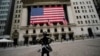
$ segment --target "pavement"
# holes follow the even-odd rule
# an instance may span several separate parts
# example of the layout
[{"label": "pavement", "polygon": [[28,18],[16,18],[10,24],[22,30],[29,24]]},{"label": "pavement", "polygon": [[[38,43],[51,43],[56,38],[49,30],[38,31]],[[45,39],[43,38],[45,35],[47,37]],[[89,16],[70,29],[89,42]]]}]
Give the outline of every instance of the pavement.
[{"label": "pavement", "polygon": [[[70,41],[66,42],[68,41],[60,42],[55,42],[51,44],[51,46],[53,49],[53,50],[50,54],[50,56],[100,56],[100,38],[96,38],[94,39],[90,39],[80,40]],[[3,49],[5,48],[0,48],[0,56],[41,56],[41,52],[40,54],[38,51],[41,47],[41,45],[32,45],[28,46],[24,46],[18,47],[14,48],[16,47],[7,48]]]}]

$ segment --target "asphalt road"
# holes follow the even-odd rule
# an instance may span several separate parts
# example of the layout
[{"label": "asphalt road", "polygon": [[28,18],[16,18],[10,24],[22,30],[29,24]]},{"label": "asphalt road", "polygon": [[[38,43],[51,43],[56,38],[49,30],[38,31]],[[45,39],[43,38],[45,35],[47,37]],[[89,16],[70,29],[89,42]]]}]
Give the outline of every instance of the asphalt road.
[{"label": "asphalt road", "polygon": [[[97,39],[89,39],[81,40],[77,40],[73,42],[74,41],[62,42],[63,43],[59,42],[53,43],[51,45],[53,49],[53,50],[50,54],[50,56],[100,56],[100,38],[95,38]],[[5,48],[0,48],[0,56],[41,56],[41,53],[37,52],[40,47],[41,49],[41,45],[32,45],[30,46],[26,47],[28,46],[16,47],[18,48],[11,47],[13,48],[9,48],[3,49]]]}]

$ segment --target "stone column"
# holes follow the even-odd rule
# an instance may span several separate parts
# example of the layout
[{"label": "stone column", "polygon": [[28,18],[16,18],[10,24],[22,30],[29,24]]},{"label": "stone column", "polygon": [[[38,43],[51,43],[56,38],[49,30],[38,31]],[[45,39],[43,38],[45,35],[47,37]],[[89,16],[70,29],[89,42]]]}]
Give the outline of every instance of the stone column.
[{"label": "stone column", "polygon": [[22,15],[21,22],[21,26],[27,26],[28,16],[28,12],[27,8],[23,8],[22,11]]},{"label": "stone column", "polygon": [[62,37],[61,34],[58,34],[59,38],[59,41],[62,42],[61,37]]}]

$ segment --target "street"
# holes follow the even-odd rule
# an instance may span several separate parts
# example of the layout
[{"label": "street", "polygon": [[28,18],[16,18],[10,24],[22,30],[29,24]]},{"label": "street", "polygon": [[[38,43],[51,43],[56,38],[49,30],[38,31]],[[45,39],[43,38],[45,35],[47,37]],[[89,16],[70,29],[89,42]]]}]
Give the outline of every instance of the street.
[{"label": "street", "polygon": [[[96,39],[92,39],[78,40],[73,41],[75,42],[71,41],[66,42],[68,41],[61,42],[63,43],[59,42],[56,42],[51,44],[51,45],[53,49],[53,50],[50,54],[50,56],[100,56],[100,38],[94,38]],[[0,56],[41,56],[41,52],[40,54],[38,51],[41,46],[42,45],[31,45],[27,46],[22,46],[18,47],[14,48],[16,47],[7,48],[3,49],[5,48],[0,48]]]}]

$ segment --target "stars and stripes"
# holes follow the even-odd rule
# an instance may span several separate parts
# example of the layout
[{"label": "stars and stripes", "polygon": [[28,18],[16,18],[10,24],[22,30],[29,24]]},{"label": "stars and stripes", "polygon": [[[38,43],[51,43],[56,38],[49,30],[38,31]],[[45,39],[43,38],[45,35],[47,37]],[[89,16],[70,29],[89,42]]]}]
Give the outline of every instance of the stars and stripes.
[{"label": "stars and stripes", "polygon": [[64,9],[63,11],[63,6],[57,7],[58,6],[54,7],[36,7],[38,8],[31,7],[31,18],[30,16],[31,20],[30,18],[30,24],[38,23],[42,23],[49,22],[49,23],[54,22],[60,22],[67,23],[65,20]]}]

